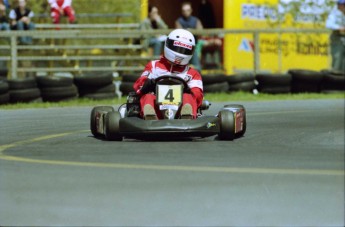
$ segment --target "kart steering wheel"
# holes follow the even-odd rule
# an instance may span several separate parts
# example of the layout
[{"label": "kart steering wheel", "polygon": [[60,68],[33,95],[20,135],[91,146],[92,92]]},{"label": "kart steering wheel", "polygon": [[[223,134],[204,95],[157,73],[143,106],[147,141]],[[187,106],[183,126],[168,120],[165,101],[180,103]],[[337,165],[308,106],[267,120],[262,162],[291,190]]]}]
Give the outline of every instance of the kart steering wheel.
[{"label": "kart steering wheel", "polygon": [[182,83],[184,88],[184,93],[190,93],[190,89],[186,81],[179,77],[175,76],[167,75],[163,75],[165,76],[161,76],[155,79],[155,81],[156,85],[159,81],[166,79],[169,80],[174,80]]}]

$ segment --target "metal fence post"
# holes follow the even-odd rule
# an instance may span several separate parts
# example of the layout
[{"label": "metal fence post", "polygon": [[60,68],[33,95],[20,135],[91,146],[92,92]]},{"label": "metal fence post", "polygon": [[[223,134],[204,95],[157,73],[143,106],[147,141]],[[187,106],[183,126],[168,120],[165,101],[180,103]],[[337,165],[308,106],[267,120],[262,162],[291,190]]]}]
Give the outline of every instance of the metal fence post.
[{"label": "metal fence post", "polygon": [[16,79],[17,77],[17,69],[18,65],[17,56],[18,51],[17,48],[17,40],[16,35],[11,35],[11,75],[12,79]]},{"label": "metal fence post", "polygon": [[259,71],[260,67],[260,55],[259,38],[259,32],[253,32],[254,44],[254,60],[253,58],[254,62],[254,72],[255,74]]},{"label": "metal fence post", "polygon": [[281,74],[282,72],[282,58],[283,60],[282,54],[283,50],[282,49],[282,35],[280,31],[278,34],[278,69]]}]

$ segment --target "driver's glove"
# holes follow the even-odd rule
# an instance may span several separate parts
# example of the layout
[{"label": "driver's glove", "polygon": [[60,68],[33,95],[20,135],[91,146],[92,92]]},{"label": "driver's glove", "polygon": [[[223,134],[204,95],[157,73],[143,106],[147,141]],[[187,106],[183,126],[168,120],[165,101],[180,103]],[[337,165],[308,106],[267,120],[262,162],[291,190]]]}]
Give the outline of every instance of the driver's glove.
[{"label": "driver's glove", "polygon": [[140,88],[140,93],[145,94],[149,93],[150,92],[154,92],[155,90],[155,88],[156,84],[154,79],[147,79],[144,83],[141,89]]}]

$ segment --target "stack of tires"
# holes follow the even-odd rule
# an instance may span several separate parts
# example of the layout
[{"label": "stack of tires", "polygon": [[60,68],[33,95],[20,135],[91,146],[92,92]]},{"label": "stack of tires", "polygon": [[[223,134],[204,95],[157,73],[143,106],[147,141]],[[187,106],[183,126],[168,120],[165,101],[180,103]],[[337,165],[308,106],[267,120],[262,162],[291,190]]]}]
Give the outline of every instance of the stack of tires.
[{"label": "stack of tires", "polygon": [[140,77],[140,75],[132,74],[125,74],[123,75],[122,76],[122,80],[120,86],[120,91],[121,91],[123,95],[128,95],[129,93],[134,91],[133,86],[134,82]]},{"label": "stack of tires", "polygon": [[10,98],[9,90],[9,86],[6,80],[4,79],[0,79],[0,104],[7,104],[9,102]]},{"label": "stack of tires", "polygon": [[78,92],[76,87],[73,82],[73,78],[68,77],[48,76],[43,76],[41,77],[37,77],[37,82],[39,87],[41,91],[42,100],[46,102],[55,102],[69,100],[77,97],[78,96]]},{"label": "stack of tires", "polygon": [[204,74],[206,75],[202,75],[203,85],[203,89],[205,93],[210,93],[227,92],[229,89],[229,85],[226,81],[226,79],[225,75],[221,74]]},{"label": "stack of tires", "polygon": [[257,83],[257,88],[258,92],[262,93],[273,94],[279,94],[290,93],[291,89],[291,75],[289,74],[274,74],[262,73],[258,73],[255,78],[258,84]]},{"label": "stack of tires", "polygon": [[13,79],[8,80],[9,87],[10,101],[11,103],[26,102],[41,101],[41,96],[39,88],[37,86],[36,79],[33,77],[27,77],[29,78]]},{"label": "stack of tires", "polygon": [[115,86],[113,82],[113,76],[112,72],[93,72],[91,73],[86,73],[81,75],[75,76],[74,81],[75,84],[78,88],[80,98],[81,97],[97,100],[104,99],[110,99],[115,97],[116,96],[115,91]]},{"label": "stack of tires", "polygon": [[345,72],[330,70],[322,70],[321,72],[323,75],[323,79],[321,85],[321,92],[324,93],[329,93],[344,92],[345,90]]},{"label": "stack of tires", "polygon": [[246,92],[253,92],[256,86],[255,83],[255,78],[254,73],[240,73],[238,74],[226,76],[226,82],[227,82],[229,86],[228,91],[231,92],[243,91]]},{"label": "stack of tires", "polygon": [[288,71],[292,78],[291,83],[291,92],[294,93],[316,93],[320,92],[321,84],[321,83],[323,79],[323,74],[320,72],[311,70],[293,69]]}]

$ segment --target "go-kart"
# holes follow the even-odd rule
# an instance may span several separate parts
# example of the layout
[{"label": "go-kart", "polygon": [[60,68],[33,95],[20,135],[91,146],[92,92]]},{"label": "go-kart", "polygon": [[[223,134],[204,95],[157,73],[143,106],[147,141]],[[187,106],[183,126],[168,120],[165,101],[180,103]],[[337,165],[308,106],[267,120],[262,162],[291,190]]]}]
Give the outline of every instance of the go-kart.
[{"label": "go-kart", "polygon": [[91,114],[90,125],[92,134],[96,137],[102,137],[107,140],[116,141],[121,141],[125,138],[143,139],[166,138],[178,138],[185,137],[189,138],[198,137],[207,137],[217,135],[220,140],[231,140],[243,136],[246,130],[246,113],[245,108],[241,105],[230,104],[221,108],[216,116],[208,116],[203,114],[203,111],[209,109],[211,104],[205,99],[202,104],[198,109],[198,114],[196,119],[181,119],[179,112],[182,105],[183,92],[190,92],[188,86],[184,80],[175,76],[162,76],[156,79],[155,84],[156,104],[161,112],[163,119],[155,120],[144,120],[140,113],[140,97],[133,92],[128,95],[127,102],[119,107],[117,112],[112,106],[98,106],[93,108]]}]

